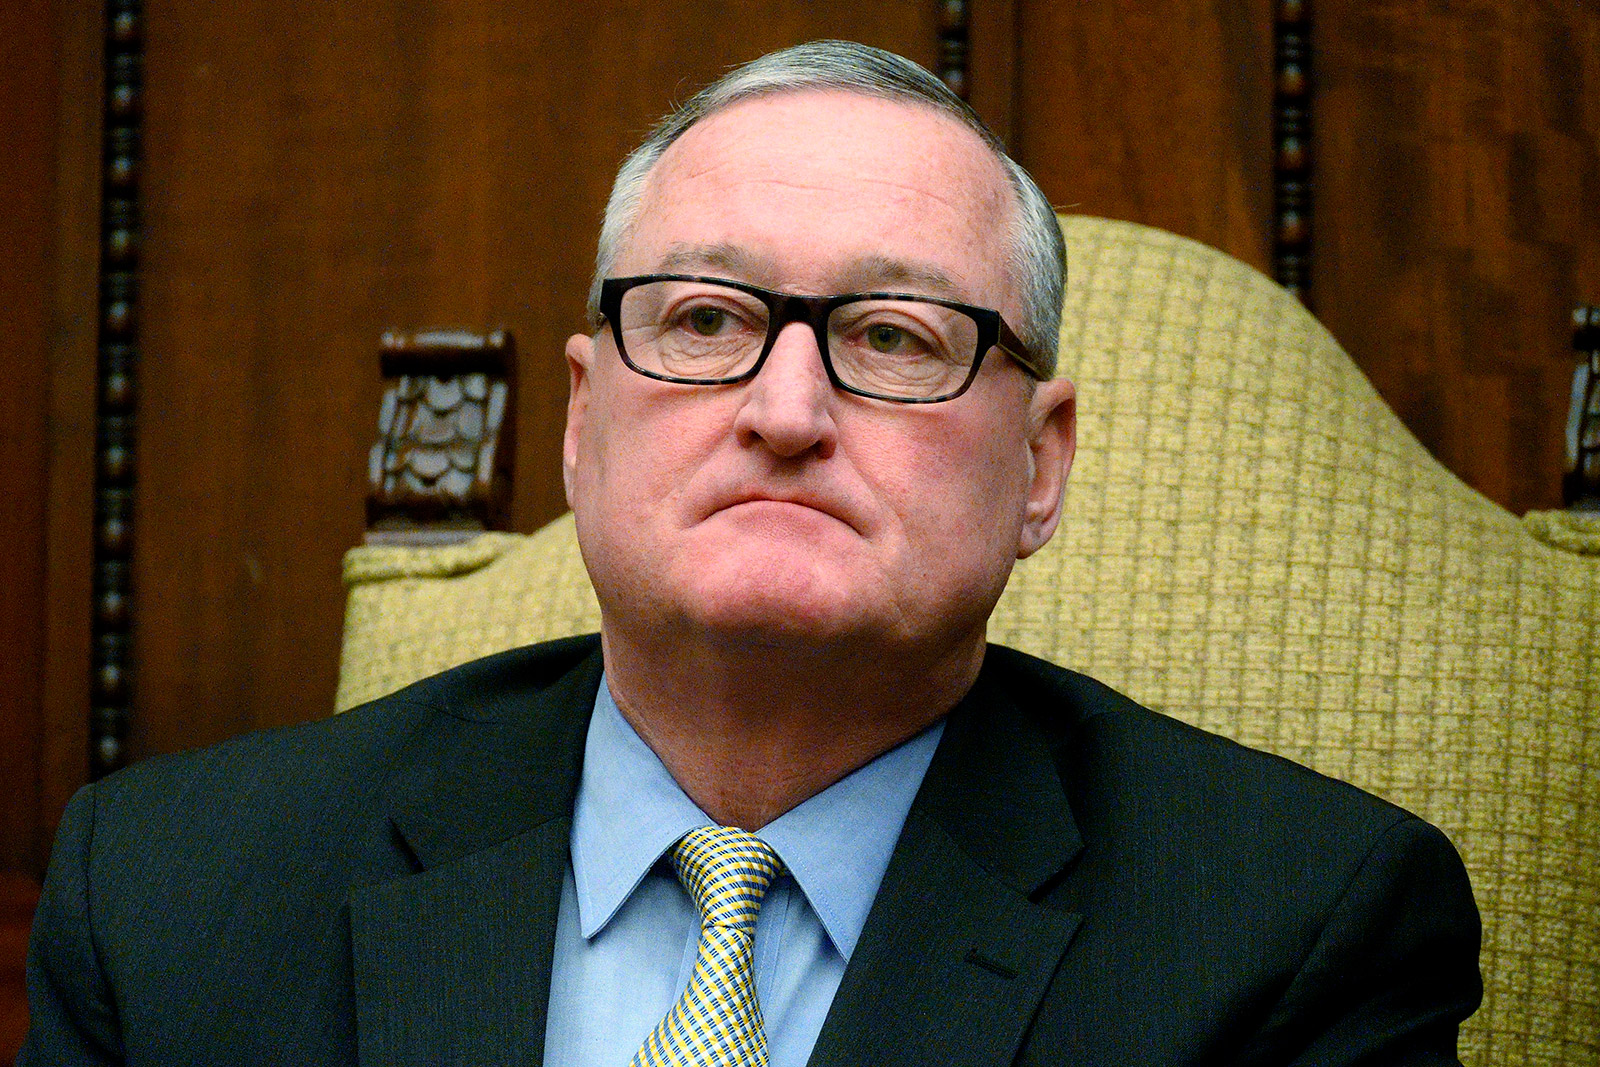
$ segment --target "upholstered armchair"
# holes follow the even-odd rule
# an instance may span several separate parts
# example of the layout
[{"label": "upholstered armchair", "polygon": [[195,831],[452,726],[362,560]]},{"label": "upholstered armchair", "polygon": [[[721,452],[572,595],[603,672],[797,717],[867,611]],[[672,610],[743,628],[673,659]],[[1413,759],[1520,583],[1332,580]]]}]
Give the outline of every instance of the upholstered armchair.
[{"label": "upholstered armchair", "polygon": [[[1463,854],[1484,917],[1485,1004],[1462,1033],[1468,1065],[1600,1062],[1600,528],[1553,512],[1519,520],[1472,491],[1430,458],[1317,321],[1272,281],[1219,252],[1158,230],[1100,219],[1063,217],[1070,267],[1061,363],[1080,388],[1080,449],[1062,528],[1048,549],[1018,566],[992,620],[991,638],[1098,677],[1165,713],[1304,763],[1389,798],[1442,827]],[[357,547],[345,560],[349,599],[338,706],[344,709],[454,664],[519,644],[597,629],[598,615],[567,516],[529,536],[491,533],[448,548]]]}]

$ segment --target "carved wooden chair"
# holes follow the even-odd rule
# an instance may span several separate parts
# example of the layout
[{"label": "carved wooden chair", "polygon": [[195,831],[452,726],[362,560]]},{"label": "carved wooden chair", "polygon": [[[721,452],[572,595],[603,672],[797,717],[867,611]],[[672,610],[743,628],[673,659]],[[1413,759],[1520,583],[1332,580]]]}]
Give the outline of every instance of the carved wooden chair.
[{"label": "carved wooden chair", "polygon": [[[1050,546],[1018,567],[992,621],[991,638],[1091,674],[1176,717],[1289,757],[1388,797],[1442,827],[1463,852],[1484,919],[1485,1005],[1462,1032],[1468,1065],[1592,1064],[1600,1060],[1600,518],[1551,512],[1518,520],[1447,473],[1406,430],[1332,338],[1283,288],[1224,254],[1167,233],[1127,223],[1064,217],[1071,272],[1062,337],[1063,368],[1080,386],[1081,446],[1062,528]],[[529,536],[496,532],[439,548],[357,547],[345,559],[348,604],[339,707],[349,707],[456,663],[518,644],[597,629],[598,617],[568,516]]]}]

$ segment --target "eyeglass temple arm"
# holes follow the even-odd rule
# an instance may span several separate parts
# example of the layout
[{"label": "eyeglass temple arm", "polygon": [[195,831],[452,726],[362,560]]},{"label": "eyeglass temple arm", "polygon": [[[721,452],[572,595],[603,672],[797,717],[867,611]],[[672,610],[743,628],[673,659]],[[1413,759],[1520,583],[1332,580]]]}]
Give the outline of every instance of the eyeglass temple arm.
[{"label": "eyeglass temple arm", "polygon": [[1016,361],[1035,378],[1042,381],[1048,380],[1051,376],[1044,368],[1040,360],[1031,353],[1025,343],[1019,338],[1002,317],[999,321],[999,337],[996,347]]}]

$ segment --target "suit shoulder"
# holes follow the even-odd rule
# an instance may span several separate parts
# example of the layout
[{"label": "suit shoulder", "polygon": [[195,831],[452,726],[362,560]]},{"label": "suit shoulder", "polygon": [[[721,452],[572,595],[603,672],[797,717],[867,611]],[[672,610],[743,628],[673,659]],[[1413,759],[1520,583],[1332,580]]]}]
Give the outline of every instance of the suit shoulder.
[{"label": "suit shoulder", "polygon": [[312,722],[251,732],[210,746],[146,759],[96,784],[98,811],[117,814],[136,823],[156,815],[167,821],[175,811],[234,812],[244,803],[253,809],[311,807],[341,803],[377,788],[414,744],[439,741],[465,724],[521,714],[528,706],[528,697],[558,681],[597,648],[597,639],[588,636],[518,648],[460,665],[347,711]]},{"label": "suit shoulder", "polygon": [[1380,835],[1413,815],[1378,796],[1280,756],[1249,747],[1148,708],[1100,681],[1014,650],[995,647],[990,650],[1014,694],[1056,750],[1066,780],[1080,783],[1084,796],[1172,806],[1175,818],[1190,813],[1239,825],[1277,826],[1283,833],[1293,833],[1312,821],[1323,831]]}]

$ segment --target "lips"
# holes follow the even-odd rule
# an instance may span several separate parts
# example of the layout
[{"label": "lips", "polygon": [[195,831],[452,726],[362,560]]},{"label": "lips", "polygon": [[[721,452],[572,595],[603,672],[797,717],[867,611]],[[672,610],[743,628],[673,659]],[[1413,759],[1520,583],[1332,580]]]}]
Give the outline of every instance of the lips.
[{"label": "lips", "polygon": [[714,506],[708,511],[707,516],[746,504],[775,503],[803,507],[823,513],[860,532],[861,528],[851,508],[843,501],[833,497],[806,491],[790,491],[767,488],[749,488],[730,493],[719,498]]}]

